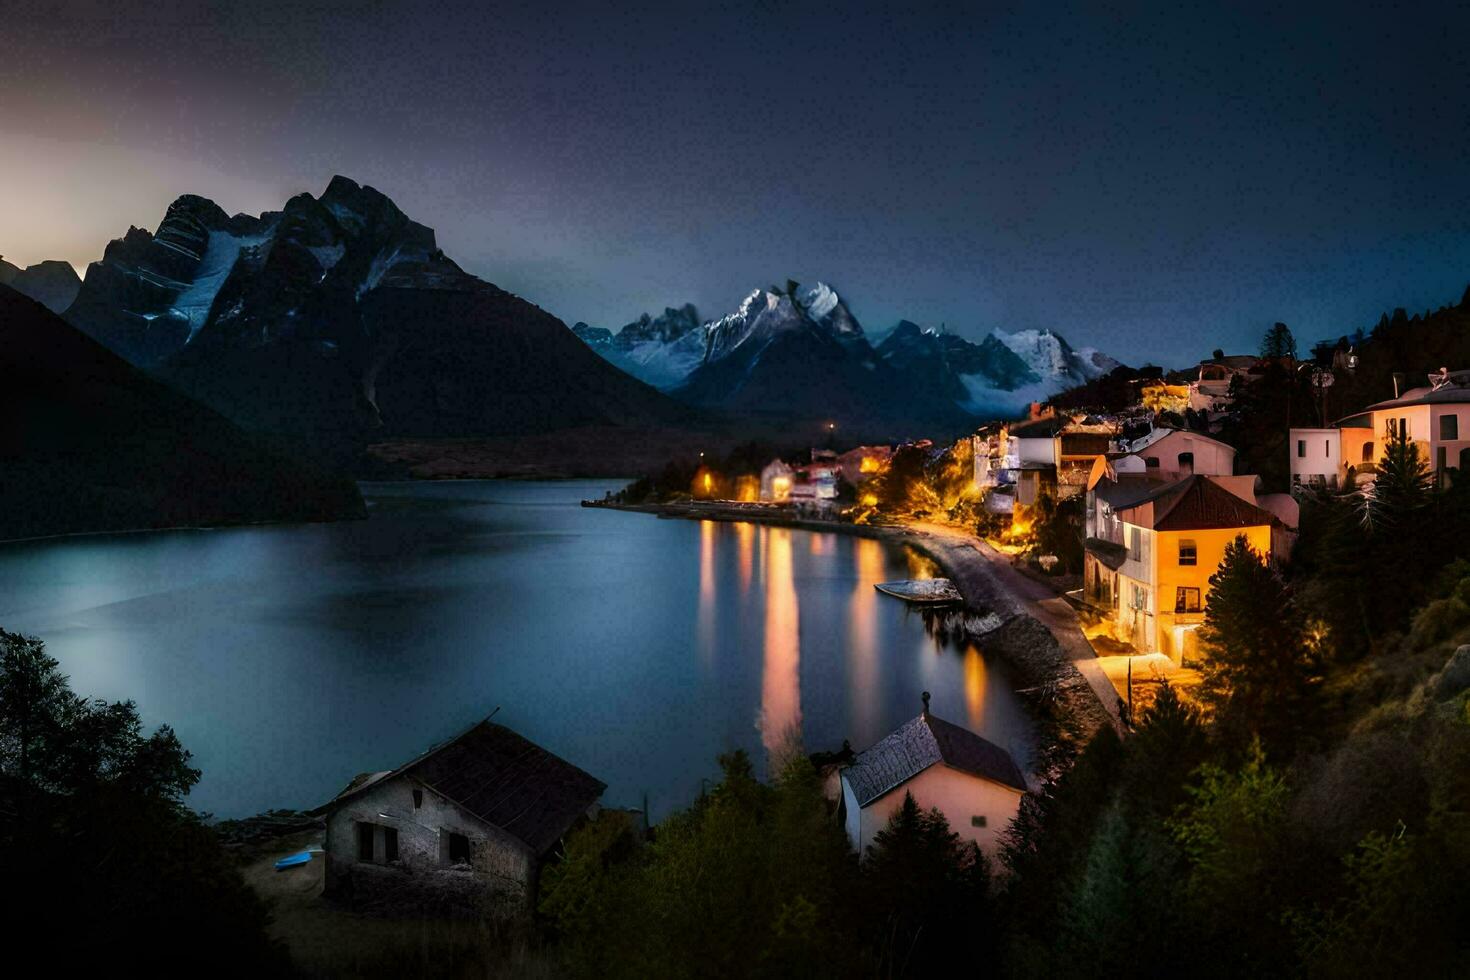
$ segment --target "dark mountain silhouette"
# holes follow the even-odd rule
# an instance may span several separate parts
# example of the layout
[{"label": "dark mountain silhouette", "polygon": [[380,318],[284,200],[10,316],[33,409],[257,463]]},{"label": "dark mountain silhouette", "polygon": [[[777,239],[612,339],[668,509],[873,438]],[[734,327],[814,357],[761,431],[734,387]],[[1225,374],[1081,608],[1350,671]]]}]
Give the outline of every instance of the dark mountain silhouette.
[{"label": "dark mountain silhouette", "polygon": [[19,292],[41,303],[53,312],[63,313],[73,302],[81,286],[81,281],[70,263],[57,260],[47,260],[22,269],[0,258],[0,285],[7,285]]},{"label": "dark mountain silhouette", "polygon": [[339,175],[319,198],[300,193],[279,212],[229,217],[211,201],[187,194],[174,202],[154,235],[135,228],[109,245],[102,261],[92,265],[68,317],[76,326],[117,352],[250,428],[288,436],[325,449],[342,450],[385,439],[494,436],[547,432],[574,427],[678,424],[689,412],[596,356],[553,315],[465,272],[437,248],[433,230],[411,220],[385,195]]},{"label": "dark mountain silhouette", "polygon": [[270,521],[310,521],[365,516],[363,504],[354,483],[277,452],[211,410],[160,383],[86,337],[37,302],[0,285],[0,540],[61,533]]}]

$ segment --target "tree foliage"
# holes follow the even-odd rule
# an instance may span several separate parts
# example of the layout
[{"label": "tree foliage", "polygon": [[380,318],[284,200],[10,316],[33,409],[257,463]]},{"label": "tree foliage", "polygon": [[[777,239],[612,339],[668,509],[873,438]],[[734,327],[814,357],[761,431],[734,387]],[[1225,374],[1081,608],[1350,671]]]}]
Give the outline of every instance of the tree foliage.
[{"label": "tree foliage", "polygon": [[1277,572],[1240,536],[1228,545],[1219,569],[1210,577],[1210,597],[1199,636],[1205,653],[1199,696],[1215,712],[1222,733],[1242,744],[1256,733],[1273,745],[1286,745],[1311,722],[1314,694],[1320,681],[1318,658],[1308,642],[1290,592]]},{"label": "tree foliage", "polygon": [[43,949],[48,940],[64,942],[67,967],[79,969],[126,963],[132,969],[171,972],[192,961],[208,972],[231,976],[277,974],[286,968],[284,953],[266,939],[267,910],[245,884],[215,835],[181,800],[200,777],[177,738],[167,726],[145,735],[134,704],[90,701],[75,694],[40,641],[0,630],[0,861],[12,886],[24,882],[24,900],[15,904],[9,927]]}]

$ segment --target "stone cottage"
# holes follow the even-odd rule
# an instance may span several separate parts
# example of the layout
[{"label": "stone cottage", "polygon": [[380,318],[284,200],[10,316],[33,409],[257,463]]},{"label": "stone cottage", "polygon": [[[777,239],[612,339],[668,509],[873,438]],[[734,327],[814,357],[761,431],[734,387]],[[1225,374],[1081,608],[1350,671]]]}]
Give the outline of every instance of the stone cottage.
[{"label": "stone cottage", "polygon": [[325,816],[326,893],[365,906],[472,911],[492,903],[516,908],[534,901],[540,863],[578,820],[595,815],[606,784],[505,727],[486,720],[394,770],[357,776],[341,793],[318,811]]}]

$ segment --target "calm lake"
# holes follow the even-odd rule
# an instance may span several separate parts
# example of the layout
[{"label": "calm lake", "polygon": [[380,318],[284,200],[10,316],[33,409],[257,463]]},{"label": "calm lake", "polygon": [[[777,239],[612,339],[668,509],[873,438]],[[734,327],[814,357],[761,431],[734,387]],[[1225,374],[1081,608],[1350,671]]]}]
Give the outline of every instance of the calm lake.
[{"label": "calm lake", "polygon": [[638,806],[647,794],[655,819],[694,798],[722,752],[741,746],[763,765],[767,747],[798,726],[809,750],[838,748],[845,737],[859,750],[919,712],[921,690],[933,692],[932,711],[1011,749],[1024,769],[1031,755],[1032,727],[1001,666],[974,648],[956,648],[929,636],[920,615],[872,589],[875,582],[932,573],[925,560],[907,549],[865,539],[757,526],[692,522],[578,507],[615,486],[602,481],[490,482],[364,484],[372,518],[336,524],[134,534],[0,545],[0,627],[42,637],[81,695],[136,701],[147,724],[171,723],[205,775],[188,802],[223,818],[323,803],[359,772],[391,768],[489,714],[606,781],[608,804]]}]

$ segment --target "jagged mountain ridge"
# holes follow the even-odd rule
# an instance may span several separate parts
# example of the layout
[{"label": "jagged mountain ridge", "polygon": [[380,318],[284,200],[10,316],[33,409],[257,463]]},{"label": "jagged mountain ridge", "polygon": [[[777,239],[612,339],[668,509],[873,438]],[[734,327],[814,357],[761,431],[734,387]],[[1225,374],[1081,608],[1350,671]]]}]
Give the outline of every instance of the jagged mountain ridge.
[{"label": "jagged mountain ridge", "polygon": [[379,191],[338,175],[319,198],[304,193],[291,198],[280,212],[230,216],[206,198],[186,194],[172,203],[155,233],[133,228],[90,267],[67,319],[103,344],[251,428],[294,435],[327,446],[355,445],[374,438],[499,435],[589,425],[675,423],[688,412],[591,353],[551,314],[465,272],[438,248],[433,230],[412,220]]},{"label": "jagged mountain ridge", "polygon": [[240,430],[226,419],[149,376],[85,336],[38,303],[0,285],[0,472],[0,539],[64,533],[282,520],[318,520],[366,516],[354,482],[287,456]]},{"label": "jagged mountain ridge", "polygon": [[[824,282],[805,289],[790,281],[787,286],[753,290],[733,313],[695,327],[686,314],[671,331],[646,315],[617,333],[580,324],[576,334],[609,360],[691,404],[737,412],[815,418],[835,415],[907,424],[1021,412],[1028,401],[1041,399],[1103,373],[1117,363],[1093,350],[1076,351],[1052,331],[994,332],[978,343],[904,320],[874,348],[843,298]],[[656,365],[656,379],[645,365]]]},{"label": "jagged mountain ridge", "polygon": [[573,327],[573,333],[605,358],[624,371],[661,390],[678,386],[704,357],[704,341],[698,312],[691,303],[678,308],[666,308],[661,316],[653,317],[646,313],[616,332],[579,323]]},{"label": "jagged mountain ridge", "polygon": [[6,285],[20,293],[41,303],[54,313],[63,313],[73,302],[81,286],[81,280],[70,263],[58,260],[48,260],[28,266],[23,269],[0,258],[0,285]]}]

